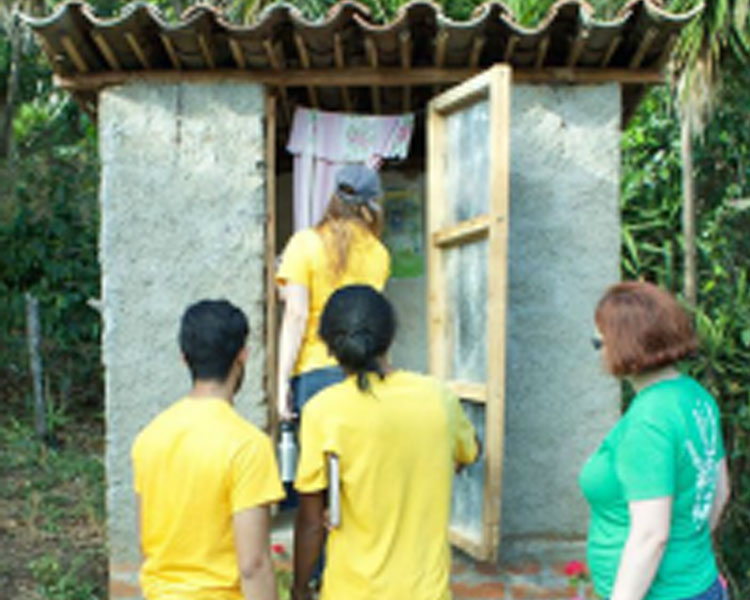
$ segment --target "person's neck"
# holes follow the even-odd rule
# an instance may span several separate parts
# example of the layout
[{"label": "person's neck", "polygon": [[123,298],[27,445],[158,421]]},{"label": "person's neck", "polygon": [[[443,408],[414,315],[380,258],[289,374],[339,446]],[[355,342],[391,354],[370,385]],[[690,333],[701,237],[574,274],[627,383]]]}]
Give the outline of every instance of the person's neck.
[{"label": "person's neck", "polygon": [[650,371],[630,376],[627,378],[637,393],[650,386],[656,383],[678,377],[680,373],[674,366],[670,365]]},{"label": "person's neck", "polygon": [[223,399],[232,406],[234,394],[233,395],[234,384],[228,381],[224,382],[220,382],[209,380],[196,380],[189,395],[193,399]]}]

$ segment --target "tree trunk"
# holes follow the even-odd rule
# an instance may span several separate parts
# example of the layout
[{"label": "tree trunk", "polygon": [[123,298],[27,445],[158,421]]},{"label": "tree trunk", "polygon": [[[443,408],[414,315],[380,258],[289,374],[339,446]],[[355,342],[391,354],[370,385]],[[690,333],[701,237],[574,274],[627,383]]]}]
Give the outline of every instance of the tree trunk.
[{"label": "tree trunk", "polygon": [[17,102],[19,83],[19,74],[22,48],[21,26],[19,21],[18,2],[12,6],[8,28],[10,43],[10,59],[7,79],[6,96],[0,142],[0,154],[7,159],[12,170],[12,163],[14,158],[13,119]]},{"label": "tree trunk", "polygon": [[692,136],[689,115],[681,114],[681,146],[683,202],[682,222],[684,249],[684,263],[683,286],[684,298],[690,305],[695,306],[697,299],[697,261],[696,238],[696,216],[693,171]]},{"label": "tree trunk", "polygon": [[43,381],[43,372],[41,352],[41,332],[38,301],[32,294],[27,292],[25,295],[26,307],[27,333],[33,394],[34,424],[36,436],[40,439],[46,439],[47,435],[46,410]]}]

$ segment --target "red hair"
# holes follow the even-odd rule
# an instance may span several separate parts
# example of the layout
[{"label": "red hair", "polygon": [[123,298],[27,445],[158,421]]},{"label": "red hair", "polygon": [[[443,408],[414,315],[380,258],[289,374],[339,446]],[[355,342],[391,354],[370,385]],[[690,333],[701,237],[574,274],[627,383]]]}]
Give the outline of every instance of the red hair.
[{"label": "red hair", "polygon": [[698,344],[689,315],[670,293],[653,284],[639,281],[619,283],[610,287],[598,303],[595,313],[595,322],[602,336],[605,347],[605,364],[610,373],[617,376],[634,375],[669,365],[697,351]]}]

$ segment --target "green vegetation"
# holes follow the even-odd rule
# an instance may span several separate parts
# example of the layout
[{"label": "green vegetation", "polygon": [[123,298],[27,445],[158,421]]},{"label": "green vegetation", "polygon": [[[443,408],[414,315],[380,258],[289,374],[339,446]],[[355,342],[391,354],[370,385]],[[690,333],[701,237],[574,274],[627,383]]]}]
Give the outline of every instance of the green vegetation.
[{"label": "green vegetation", "polygon": [[[4,132],[0,156],[0,380],[6,393],[6,409],[0,417],[0,538],[5,542],[0,563],[0,589],[11,598],[80,600],[105,597],[106,563],[103,528],[102,393],[99,346],[99,316],[87,301],[99,296],[96,130],[68,95],[51,88],[49,67],[27,32],[15,25],[9,2],[0,11],[0,96],[6,98],[1,110],[13,126]],[[697,206],[698,295],[695,314],[703,346],[701,355],[688,366],[712,390],[721,404],[733,485],[733,502],[717,538],[723,569],[730,579],[736,599],[750,597],[750,432],[750,188],[750,67],[739,59],[747,47],[748,0],[716,0],[686,33],[680,46],[681,66],[710,63],[712,75],[692,87],[701,93],[720,80],[708,95],[714,107],[706,128],[694,144],[693,153]],[[649,92],[623,137],[622,202],[622,277],[657,281],[679,294],[683,287],[682,196],[679,117],[675,99],[666,87]],[[51,448],[33,439],[23,297],[29,291],[40,300],[49,420],[58,449]],[[553,0],[510,0],[506,3],[526,26],[538,23]],[[264,0],[236,0],[225,5],[235,21],[252,21],[268,2]],[[388,19],[397,12],[402,0],[366,0],[376,19]],[[479,0],[444,0],[445,12],[458,19],[469,17]],[[295,4],[310,17],[320,17],[332,6],[332,0],[298,0]],[[599,17],[613,17],[624,1],[598,0],[592,3]],[[91,3],[100,16],[115,14],[123,2],[98,0]],[[175,18],[188,3],[157,1],[167,17]],[[691,0],[671,0],[666,7],[684,10],[698,3]],[[22,3],[25,11],[51,10],[52,4]]]}]

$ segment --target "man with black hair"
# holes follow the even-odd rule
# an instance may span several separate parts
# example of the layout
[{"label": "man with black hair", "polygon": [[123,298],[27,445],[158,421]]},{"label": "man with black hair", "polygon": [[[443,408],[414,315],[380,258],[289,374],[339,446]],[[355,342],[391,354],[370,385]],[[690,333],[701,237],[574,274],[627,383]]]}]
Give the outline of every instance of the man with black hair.
[{"label": "man with black hair", "polygon": [[134,483],[137,500],[140,544],[144,559],[140,576],[142,591],[147,600],[181,599],[250,600],[277,600],[277,594],[269,548],[269,505],[283,498],[274,452],[269,437],[238,415],[233,407],[233,399],[242,384],[247,353],[248,322],[242,311],[225,300],[203,300],[189,307],[182,317],[179,336],[180,350],[192,376],[193,386],[189,394],[163,411],[139,433],[132,448]]}]

